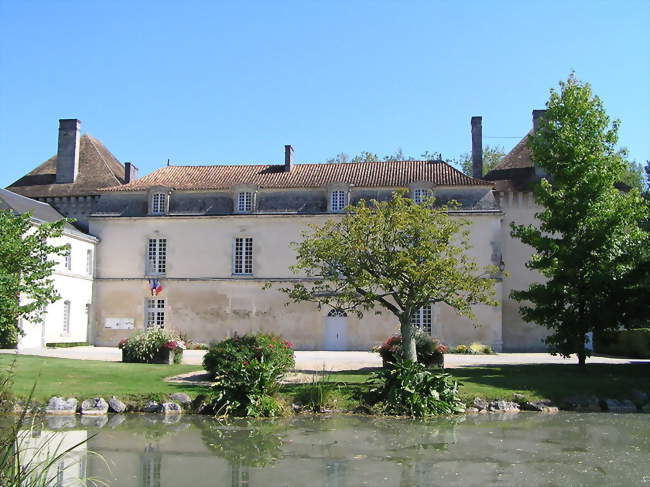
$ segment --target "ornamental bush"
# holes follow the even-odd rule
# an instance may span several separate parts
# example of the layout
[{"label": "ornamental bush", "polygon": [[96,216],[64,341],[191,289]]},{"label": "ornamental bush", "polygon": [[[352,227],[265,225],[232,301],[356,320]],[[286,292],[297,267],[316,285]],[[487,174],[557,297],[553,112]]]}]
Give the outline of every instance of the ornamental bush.
[{"label": "ornamental bush", "polygon": [[459,413],[464,411],[464,406],[458,396],[458,383],[450,374],[437,372],[423,364],[404,360],[397,357],[390,368],[384,368],[372,374],[370,381],[371,387],[371,394],[375,394],[379,402],[378,410],[387,414],[417,417]]},{"label": "ornamental bush", "polygon": [[237,335],[219,342],[212,342],[203,361],[203,366],[214,379],[215,383],[212,388],[211,399],[212,407],[217,415],[252,416],[277,416],[283,414],[283,407],[274,397],[279,388],[282,377],[295,365],[293,347],[292,343],[275,334],[259,333],[253,334]]},{"label": "ornamental bush", "polygon": [[474,342],[469,345],[460,344],[450,350],[450,353],[459,354],[470,354],[474,355],[487,354],[493,354],[495,353],[489,345],[485,345],[479,342]]},{"label": "ornamental bush", "polygon": [[176,332],[157,327],[136,332],[126,339],[121,340],[118,346],[123,350],[123,361],[128,362],[153,363],[158,362],[162,353],[168,350],[174,354],[174,363],[179,363],[182,359],[182,351],[186,348],[185,343],[181,340]]},{"label": "ornamental bush", "polygon": [[[431,337],[418,329],[416,333],[416,343],[417,361],[422,364],[428,367],[444,367],[444,354],[448,352],[448,347],[441,343],[439,339]],[[391,367],[397,358],[402,356],[402,339],[400,335],[395,335],[390,337],[379,347],[375,350],[381,355],[384,367]]]}]

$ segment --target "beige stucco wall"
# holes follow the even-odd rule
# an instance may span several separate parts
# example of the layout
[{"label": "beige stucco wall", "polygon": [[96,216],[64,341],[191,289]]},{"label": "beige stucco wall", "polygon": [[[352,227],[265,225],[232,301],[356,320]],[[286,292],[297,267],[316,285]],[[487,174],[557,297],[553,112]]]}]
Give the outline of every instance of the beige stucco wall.
[{"label": "beige stucco wall", "polygon": [[[201,217],[91,218],[91,233],[101,239],[97,252],[95,294],[95,344],[100,345],[114,345],[132,332],[105,327],[106,318],[133,318],[136,330],[144,327],[145,301],[150,295],[145,270],[145,251],[148,238],[167,238],[167,274],[160,279],[165,291],[158,297],[166,299],[166,326],[183,331],[196,341],[207,341],[246,331],[267,330],[281,334],[295,343],[298,349],[322,349],[324,345],[327,309],[318,310],[313,303],[286,304],[288,298],[277,289],[290,284],[295,277],[288,268],[296,260],[290,242],[299,240],[308,223],[321,224],[330,216],[272,215],[233,215],[220,217]],[[480,326],[475,327],[467,320],[460,318],[445,305],[435,305],[433,332],[451,345],[479,340],[500,349],[501,345],[501,307],[476,306],[476,311]],[[397,321],[387,310],[377,309],[366,313],[362,320],[350,314],[347,323],[348,349],[363,350],[378,344],[397,330]],[[481,213],[470,216],[472,253],[482,267],[499,261],[501,241],[500,213]],[[249,236],[254,238],[253,277],[232,276],[232,241],[237,236]],[[263,290],[262,285],[273,280],[271,289]],[[497,296],[502,294],[501,284],[497,282]]]},{"label": "beige stucco wall", "polygon": [[504,351],[543,351],[547,346],[541,341],[548,333],[546,329],[535,324],[528,323],[523,320],[519,311],[521,305],[510,297],[511,290],[525,290],[531,283],[543,279],[539,273],[528,270],[525,265],[532,255],[533,249],[510,235],[510,225],[513,221],[519,224],[534,225],[538,223],[534,216],[536,212],[541,211],[541,206],[535,205],[532,192],[502,192],[497,195],[501,207],[504,212],[502,230],[503,259],[509,276],[503,280],[503,323]]}]

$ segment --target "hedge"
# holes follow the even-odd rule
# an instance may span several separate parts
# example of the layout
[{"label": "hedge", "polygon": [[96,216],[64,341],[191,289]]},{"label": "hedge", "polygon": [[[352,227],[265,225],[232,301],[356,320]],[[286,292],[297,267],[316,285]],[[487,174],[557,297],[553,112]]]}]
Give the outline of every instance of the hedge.
[{"label": "hedge", "polygon": [[601,333],[596,337],[595,344],[595,350],[597,353],[638,358],[650,358],[650,328],[636,328],[638,329],[623,330]]}]

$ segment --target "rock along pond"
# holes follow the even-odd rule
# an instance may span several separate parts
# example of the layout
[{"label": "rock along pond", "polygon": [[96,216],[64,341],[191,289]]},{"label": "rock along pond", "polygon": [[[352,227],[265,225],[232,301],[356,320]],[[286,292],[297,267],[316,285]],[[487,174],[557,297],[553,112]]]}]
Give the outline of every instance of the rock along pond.
[{"label": "rock along pond", "polygon": [[80,476],[95,477],[117,487],[286,486],[318,486],[341,487],[371,486],[578,485],[639,485],[650,482],[650,416],[639,414],[561,413],[550,415],[531,413],[464,416],[454,418],[419,420],[354,416],[310,416],[265,420],[218,420],[202,417],[162,417],[158,415],[117,415],[96,418],[60,417],[45,418],[42,428],[24,432],[20,440],[29,450],[46,444],[67,448],[87,440],[51,467],[55,485],[60,487],[78,485],[72,481]]}]

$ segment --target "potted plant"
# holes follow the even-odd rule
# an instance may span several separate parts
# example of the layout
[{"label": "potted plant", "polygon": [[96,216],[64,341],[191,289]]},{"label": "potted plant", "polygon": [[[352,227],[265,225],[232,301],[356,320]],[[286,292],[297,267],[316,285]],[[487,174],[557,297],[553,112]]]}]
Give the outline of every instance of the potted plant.
[{"label": "potted plant", "polygon": [[129,337],[120,341],[118,346],[122,351],[122,362],[157,363],[164,364],[181,363],[183,352],[186,348],[185,343],[179,338],[177,333],[160,328],[154,328],[136,332]]}]

